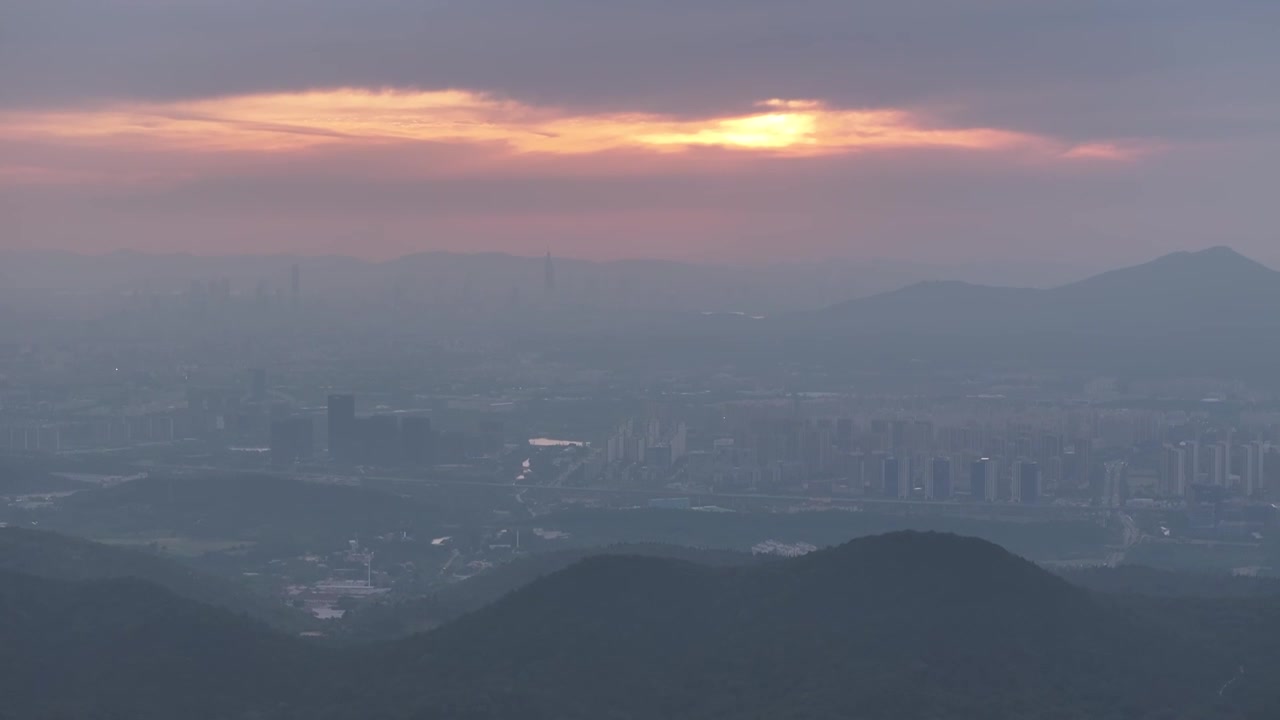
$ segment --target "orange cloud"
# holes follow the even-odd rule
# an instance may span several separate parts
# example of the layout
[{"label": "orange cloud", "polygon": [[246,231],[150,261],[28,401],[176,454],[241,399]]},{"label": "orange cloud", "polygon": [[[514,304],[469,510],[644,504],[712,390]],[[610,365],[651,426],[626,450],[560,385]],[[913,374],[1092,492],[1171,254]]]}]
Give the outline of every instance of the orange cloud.
[{"label": "orange cloud", "polygon": [[985,151],[1027,148],[1060,157],[1105,157],[1104,144],[1067,147],[1041,136],[990,128],[934,128],[910,112],[890,109],[841,110],[813,100],[773,99],[760,103],[755,111],[737,115],[690,119],[647,113],[576,114],[555,108],[533,106],[464,90],[419,91],[336,89],[291,93],[264,94],[159,103],[125,103],[73,111],[0,113],[0,132],[8,137],[67,143],[130,143],[153,150],[284,152],[324,145],[395,141],[496,144],[517,153],[581,154],[615,150],[640,150],[671,154],[699,146],[784,156],[812,156],[887,149],[956,149]]}]

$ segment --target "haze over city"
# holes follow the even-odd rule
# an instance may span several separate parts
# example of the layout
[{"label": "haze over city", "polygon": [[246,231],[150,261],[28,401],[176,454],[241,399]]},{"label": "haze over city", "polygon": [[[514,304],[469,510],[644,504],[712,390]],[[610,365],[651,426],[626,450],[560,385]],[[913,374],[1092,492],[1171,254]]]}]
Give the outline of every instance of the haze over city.
[{"label": "haze over city", "polygon": [[1274,720],[1280,713],[1280,243],[1273,190],[1280,185],[1279,3],[1175,0],[626,0],[9,0],[0,11],[0,720],[722,720],[729,717],[804,720]]}]

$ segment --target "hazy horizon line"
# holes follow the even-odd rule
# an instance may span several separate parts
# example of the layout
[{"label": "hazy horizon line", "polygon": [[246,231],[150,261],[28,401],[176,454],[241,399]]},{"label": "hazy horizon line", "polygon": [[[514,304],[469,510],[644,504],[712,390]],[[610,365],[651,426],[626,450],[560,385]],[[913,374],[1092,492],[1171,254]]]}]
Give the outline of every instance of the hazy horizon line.
[{"label": "hazy horizon line", "polygon": [[[638,263],[646,263],[678,266],[758,269],[823,265],[832,263],[867,266],[887,264],[931,268],[963,268],[981,265],[1036,267],[1054,267],[1092,273],[1136,266],[1165,257],[1224,249],[1269,267],[1265,262],[1225,244],[1217,243],[1191,249],[1171,250],[1135,260],[1124,260],[1114,263],[1082,263],[1054,258],[1036,259],[1000,259],[978,258],[963,261],[947,260],[926,260],[878,255],[863,257],[835,255],[798,259],[757,260],[724,258],[720,260],[682,259],[634,256],[609,259],[599,259],[572,253],[559,254],[550,251],[552,259],[599,266]],[[526,254],[502,250],[484,250],[468,251],[429,249],[382,258],[373,258],[335,252],[219,252],[165,251],[131,248],[115,248],[99,251],[59,248],[0,248],[0,254],[36,256],[40,255],[85,258],[104,258],[114,256],[135,256],[152,258],[231,259],[249,259],[346,260],[366,265],[388,265],[408,259],[425,256],[472,257],[497,257],[528,260],[544,260],[546,253]]]}]

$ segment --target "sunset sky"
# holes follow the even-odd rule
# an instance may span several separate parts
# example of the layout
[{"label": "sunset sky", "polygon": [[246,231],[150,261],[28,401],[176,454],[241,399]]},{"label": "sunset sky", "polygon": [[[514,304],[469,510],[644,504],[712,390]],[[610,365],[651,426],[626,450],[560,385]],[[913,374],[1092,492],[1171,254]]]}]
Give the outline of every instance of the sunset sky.
[{"label": "sunset sky", "polygon": [[1102,266],[1221,243],[1280,266],[1280,81],[1280,2],[1271,0],[173,0],[7,0],[0,8],[0,248],[131,249],[204,253],[265,252],[339,253],[379,259],[424,250],[543,252],[600,259],[649,257],[731,262],[873,257],[965,263],[986,258]]}]

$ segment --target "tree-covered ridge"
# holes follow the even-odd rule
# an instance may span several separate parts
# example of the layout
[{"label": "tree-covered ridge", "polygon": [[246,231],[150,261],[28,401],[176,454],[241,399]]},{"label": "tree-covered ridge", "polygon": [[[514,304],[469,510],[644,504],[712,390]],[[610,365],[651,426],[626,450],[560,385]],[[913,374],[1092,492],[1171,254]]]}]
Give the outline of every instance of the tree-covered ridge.
[{"label": "tree-covered ridge", "polygon": [[277,600],[258,593],[222,577],[202,573],[174,560],[137,550],[95,542],[51,532],[13,528],[0,528],[0,569],[49,579],[73,581],[135,578],[155,584],[180,597],[244,614],[283,630],[296,631],[310,629],[314,624],[309,616]]},{"label": "tree-covered ridge", "polygon": [[1215,599],[1102,594],[1074,585],[985,541],[942,534],[906,532],[866,538],[799,558],[746,565],[708,565],[670,557],[594,556],[543,577],[433,632],[398,641],[334,651],[275,633],[248,618],[200,605],[135,579],[66,583],[9,573],[0,577],[0,687],[12,718],[313,718],[336,720],[443,718],[624,719],[798,718],[922,719],[951,718],[1253,719],[1280,716],[1280,692],[1271,681],[1280,670],[1280,604],[1274,596]]},{"label": "tree-covered ridge", "polygon": [[68,582],[0,571],[0,697],[5,698],[0,717],[26,720],[30,718],[253,718],[251,711],[275,713],[266,717],[288,717],[285,710],[307,699],[307,688],[330,662],[327,652],[276,632],[250,618],[181,598],[149,582],[131,578]]},{"label": "tree-covered ridge", "polygon": [[637,543],[597,547],[578,547],[527,555],[496,566],[463,581],[452,584],[424,596],[363,605],[349,612],[338,625],[338,636],[347,641],[367,642],[395,639],[434,628],[497,601],[506,595],[539,579],[570,567],[583,560],[600,555],[620,555],[678,559],[709,566],[735,566],[766,562],[765,558],[735,551],[703,549],[652,543]]},{"label": "tree-covered ridge", "polygon": [[1132,565],[1122,565],[1118,567],[1093,567],[1064,570],[1059,573],[1070,582],[1099,592],[1114,594],[1129,594],[1156,597],[1215,598],[1280,597],[1280,579],[1246,575],[1237,575],[1226,572],[1179,572]]},{"label": "tree-covered ridge", "polygon": [[[1169,632],[1181,622],[1196,626],[1201,608],[1171,605],[1158,608],[1159,618],[1144,617],[1129,605],[1082,590],[984,541],[925,533],[896,533],[860,540],[801,558],[748,568],[713,568],[650,558],[592,558],[526,588],[431,635],[402,642],[396,666],[443,679],[444,696],[401,695],[398,706],[465,709],[479,717],[503,717],[500,707],[523,706],[527,717],[661,717],[706,718],[726,716],[819,718],[1048,717],[1252,717],[1250,707],[1223,704],[1217,692],[1242,661],[1226,635],[1212,641],[1196,632]],[[483,658],[465,653],[468,647],[486,647]],[[388,694],[409,685],[391,679]],[[1273,655],[1252,658],[1275,667]],[[1232,700],[1246,695],[1242,683]]]}]

